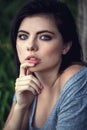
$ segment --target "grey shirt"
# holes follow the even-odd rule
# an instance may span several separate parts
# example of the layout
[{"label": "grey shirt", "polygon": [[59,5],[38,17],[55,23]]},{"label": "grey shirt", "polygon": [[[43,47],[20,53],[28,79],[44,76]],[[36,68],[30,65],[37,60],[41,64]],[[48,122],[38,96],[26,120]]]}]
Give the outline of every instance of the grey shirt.
[{"label": "grey shirt", "polygon": [[[64,86],[58,99],[53,109],[44,125],[43,124],[42,128],[36,128],[32,126],[33,122],[33,120],[35,112],[37,100],[37,96],[35,97],[31,107],[31,114],[29,118],[29,130],[87,130],[87,68],[85,67],[83,67],[83,68],[69,79]],[[13,100],[16,101],[16,97],[15,96]]]}]

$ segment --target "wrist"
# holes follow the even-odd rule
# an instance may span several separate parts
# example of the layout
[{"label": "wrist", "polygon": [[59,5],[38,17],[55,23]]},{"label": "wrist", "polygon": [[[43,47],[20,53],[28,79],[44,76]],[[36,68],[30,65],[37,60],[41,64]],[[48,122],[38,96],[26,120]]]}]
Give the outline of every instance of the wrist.
[{"label": "wrist", "polygon": [[29,107],[24,105],[19,105],[18,102],[15,106],[15,108],[16,110],[25,111],[28,109],[29,109]]}]

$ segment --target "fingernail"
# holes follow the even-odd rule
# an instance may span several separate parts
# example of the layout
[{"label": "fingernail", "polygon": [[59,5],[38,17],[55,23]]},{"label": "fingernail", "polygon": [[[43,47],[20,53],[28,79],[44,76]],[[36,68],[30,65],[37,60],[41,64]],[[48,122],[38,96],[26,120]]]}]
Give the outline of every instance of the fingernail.
[{"label": "fingernail", "polygon": [[33,63],[29,63],[29,66],[34,66],[34,64]]}]

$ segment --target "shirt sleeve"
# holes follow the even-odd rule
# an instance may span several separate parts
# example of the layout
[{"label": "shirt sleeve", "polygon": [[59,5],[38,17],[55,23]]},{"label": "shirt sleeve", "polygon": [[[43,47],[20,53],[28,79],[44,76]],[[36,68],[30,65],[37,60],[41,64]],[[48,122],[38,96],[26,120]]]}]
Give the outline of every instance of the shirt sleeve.
[{"label": "shirt sleeve", "polygon": [[15,93],[13,96],[13,102],[17,102],[16,95]]},{"label": "shirt sleeve", "polygon": [[61,103],[60,108],[58,112],[58,119],[57,123],[56,130],[87,130],[87,75],[86,77],[87,73],[86,75],[84,75],[79,78],[77,79],[79,80],[71,81],[73,82],[67,85],[71,85],[69,89],[66,89],[68,90],[64,93],[66,93]]}]

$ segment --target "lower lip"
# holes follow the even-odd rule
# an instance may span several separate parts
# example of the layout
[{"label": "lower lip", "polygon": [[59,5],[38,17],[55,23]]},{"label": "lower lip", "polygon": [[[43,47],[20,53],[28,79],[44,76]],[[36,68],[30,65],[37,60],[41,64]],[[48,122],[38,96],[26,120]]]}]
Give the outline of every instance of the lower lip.
[{"label": "lower lip", "polygon": [[40,60],[27,60],[28,63],[36,64],[40,63]]}]

